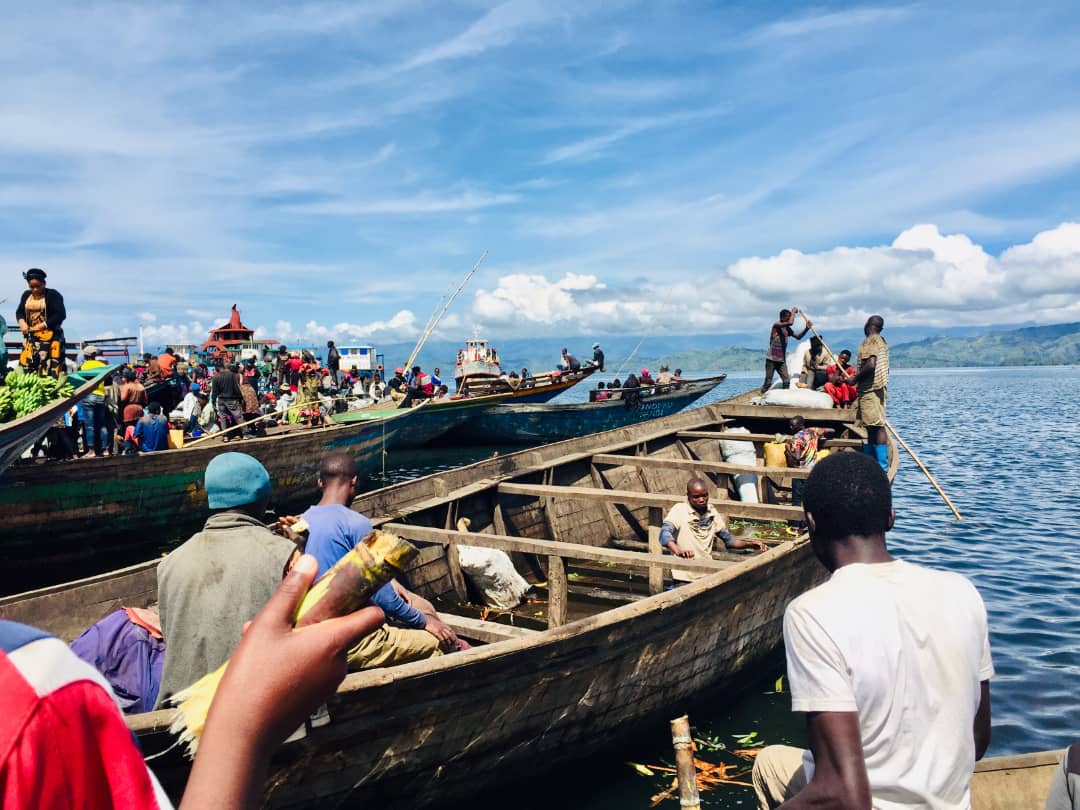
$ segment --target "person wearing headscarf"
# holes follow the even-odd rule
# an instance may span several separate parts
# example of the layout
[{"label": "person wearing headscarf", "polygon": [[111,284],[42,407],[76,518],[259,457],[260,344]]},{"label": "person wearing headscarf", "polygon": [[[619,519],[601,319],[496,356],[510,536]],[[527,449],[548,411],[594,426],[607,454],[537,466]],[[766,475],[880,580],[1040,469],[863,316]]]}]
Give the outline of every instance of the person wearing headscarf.
[{"label": "person wearing headscarf", "polygon": [[24,337],[26,347],[20,357],[20,366],[29,371],[40,371],[55,375],[64,371],[64,337],[62,328],[66,315],[63,297],[57,290],[47,287],[45,271],[32,267],[23,274],[29,288],[22,295],[16,311],[19,327]]}]

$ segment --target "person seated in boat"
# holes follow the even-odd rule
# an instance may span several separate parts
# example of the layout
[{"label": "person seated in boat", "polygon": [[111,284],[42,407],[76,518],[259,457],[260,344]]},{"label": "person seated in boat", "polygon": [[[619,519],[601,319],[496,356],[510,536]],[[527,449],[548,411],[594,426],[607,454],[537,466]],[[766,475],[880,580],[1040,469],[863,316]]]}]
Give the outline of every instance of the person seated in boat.
[{"label": "person seated in boat", "polygon": [[260,461],[244,453],[228,452],[215,456],[207,466],[203,482],[211,513],[202,530],[166,556],[157,571],[159,612],[166,643],[166,656],[157,706],[161,708],[169,697],[223,664],[240,639],[245,622],[250,621],[277,589],[295,545],[283,536],[273,533],[261,522],[270,498],[271,480]]},{"label": "person seated in boat", "polygon": [[171,347],[166,347],[164,351],[157,358],[158,367],[163,379],[169,379],[173,377],[176,370],[176,365],[178,360]]},{"label": "person seated in boat", "polygon": [[[833,428],[806,427],[804,416],[796,415],[789,420],[789,430],[791,434],[785,444],[785,457],[789,468],[812,470],[824,440],[836,433]],[[791,505],[797,507],[802,506],[806,479],[802,478],[791,478]],[[802,520],[789,521],[790,528],[802,528]]]},{"label": "person seated in boat", "polygon": [[517,390],[520,388],[522,380],[521,379],[516,371],[511,371],[507,378],[507,383],[512,390]]},{"label": "person seated in boat", "polygon": [[[376,667],[391,666],[432,657],[461,648],[461,642],[453,631],[439,617],[432,604],[393,581],[383,586],[370,601],[383,610],[389,622],[365,638],[349,652],[349,668],[354,671]],[[318,575],[322,575],[369,534],[373,528],[370,519],[349,507],[355,496],[358,473],[355,459],[347,452],[331,452],[321,460],[317,482],[321,495],[320,501],[299,516],[309,526],[303,553],[313,555],[318,562]],[[283,530],[295,524],[295,518],[288,517],[281,520]]]},{"label": "person seated in boat", "polygon": [[381,401],[385,395],[386,387],[382,380],[381,374],[376,372],[368,389],[368,396],[376,402]]},{"label": "person seated in boat", "polygon": [[668,365],[661,365],[656,380],[657,384],[664,385],[668,385],[673,382],[674,376],[670,371]]},{"label": "person seated in boat", "polygon": [[1080,810],[1080,742],[1075,742],[1066,749],[1061,762],[1054,770],[1046,800],[1044,810]]},{"label": "person seated in boat", "polygon": [[[707,483],[699,477],[693,477],[688,480],[686,488],[687,500],[674,505],[667,513],[661,526],[660,545],[675,556],[690,559],[712,559],[712,553],[716,540],[720,540],[725,549],[740,549],[753,548],[759,551],[766,551],[765,544],[759,540],[748,540],[733,537],[728,530],[725,519],[710,503]],[[701,572],[672,569],[672,576],[677,584],[693,581],[707,575]]]},{"label": "person seated in boat", "polygon": [[994,676],[985,607],[975,587],[962,575],[927,568],[894,558],[886,546],[886,534],[894,525],[890,482],[875,460],[862,453],[837,453],[817,463],[807,482],[804,505],[813,553],[831,575],[824,583],[795,598],[784,611],[784,638],[793,711],[805,713],[810,750],[770,745],[756,757],[752,777],[760,808],[791,807],[971,807],[969,784],[975,763],[989,746],[991,726],[990,679]]},{"label": "person seated in boat", "polygon": [[197,384],[192,384],[187,392],[179,404],[169,415],[169,417],[179,422],[185,426],[185,430],[190,430],[193,424],[193,418],[197,416],[198,400],[197,393],[203,389]]},{"label": "person seated in boat", "polygon": [[167,417],[162,414],[162,408],[160,403],[153,401],[148,404],[148,412],[135,423],[133,436],[141,452],[154,452],[168,449],[168,444],[170,425]]},{"label": "person seated in boat", "polygon": [[569,354],[567,348],[563,347],[561,353],[561,362],[555,367],[561,371],[578,371],[581,366],[580,362],[576,356]]},{"label": "person seated in boat", "polygon": [[816,336],[811,337],[808,351],[804,354],[802,368],[797,387],[817,390],[823,387],[827,381],[827,361],[822,340]]},{"label": "person seated in boat", "polygon": [[431,378],[433,386],[437,389],[439,387],[443,385],[440,374],[441,374],[441,369],[437,366],[433,371]]},{"label": "person seated in boat", "polygon": [[593,356],[591,360],[587,361],[589,365],[596,368],[602,372],[606,371],[605,362],[605,353],[601,350],[599,342],[593,344]]},{"label": "person seated in boat", "polygon": [[639,386],[644,388],[645,387],[654,385],[656,381],[651,375],[649,368],[643,368],[638,379]]},{"label": "person seated in boat", "polygon": [[607,390],[603,381],[597,383],[595,390],[590,392],[590,401],[605,401],[611,399],[611,393]]},{"label": "person seated in boat", "polygon": [[436,390],[434,398],[436,400],[446,400],[450,398],[448,387],[445,385],[440,385]]},{"label": "person seated in boat", "polygon": [[403,403],[405,405],[412,405],[431,398],[434,394],[434,388],[430,376],[422,372],[420,366],[413,366],[406,391],[406,397]]},{"label": "person seated in boat", "polygon": [[16,318],[26,346],[19,359],[20,364],[27,372],[38,372],[55,376],[66,372],[64,365],[64,341],[63,324],[66,318],[66,310],[63,297],[59,291],[46,286],[47,273],[39,268],[31,268],[22,274],[28,286],[22,294],[16,309]]},{"label": "person seated in boat", "polygon": [[826,373],[828,380],[823,387],[825,392],[829,394],[837,408],[847,408],[853,405],[857,396],[857,390],[854,384],[855,368],[850,364],[851,352],[846,349],[840,352],[836,359],[836,363],[827,366]]},{"label": "person seated in boat", "polygon": [[403,402],[407,395],[407,387],[403,369],[399,367],[394,370],[394,376],[388,381],[387,386],[391,398],[394,402],[399,403]]}]

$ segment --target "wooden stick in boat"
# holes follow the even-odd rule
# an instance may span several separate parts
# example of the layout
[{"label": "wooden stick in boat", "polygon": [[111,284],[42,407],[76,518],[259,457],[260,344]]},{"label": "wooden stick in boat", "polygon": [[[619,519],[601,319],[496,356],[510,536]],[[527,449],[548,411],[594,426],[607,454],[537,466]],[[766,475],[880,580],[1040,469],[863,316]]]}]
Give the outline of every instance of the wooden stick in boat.
[{"label": "wooden stick in boat", "polygon": [[671,731],[677,769],[677,775],[679,791],[680,806],[689,810],[699,810],[701,805],[697,781],[697,771],[694,763],[693,748],[693,740],[691,736],[688,716],[684,714],[670,722]]},{"label": "wooden stick in boat", "polygon": [[[885,424],[887,428],[916,463],[959,521],[963,518],[948,496],[944,491],[919,457],[899,434],[886,418]],[[838,365],[838,361],[816,329],[811,325],[810,330],[818,337],[827,353],[833,358],[833,362]],[[801,310],[804,320],[807,318],[805,310]]]},{"label": "wooden stick in boat", "polygon": [[920,468],[954,514],[958,521],[962,520],[962,517],[950,499],[918,456],[898,433],[889,421],[885,419],[885,425],[892,434],[903,447]]}]

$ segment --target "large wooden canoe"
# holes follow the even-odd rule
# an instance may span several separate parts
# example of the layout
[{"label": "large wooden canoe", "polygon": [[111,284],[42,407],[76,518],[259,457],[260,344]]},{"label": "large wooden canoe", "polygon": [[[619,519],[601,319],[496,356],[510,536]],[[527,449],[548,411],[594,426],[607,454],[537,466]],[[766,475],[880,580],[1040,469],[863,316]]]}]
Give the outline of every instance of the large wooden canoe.
[{"label": "large wooden canoe", "polygon": [[1043,810],[1051,781],[1059,766],[1065,751],[1059,750],[985,759],[977,763],[971,783],[972,810]]},{"label": "large wooden canoe", "polygon": [[[526,768],[531,774],[603,747],[659,712],[670,712],[709,686],[732,685],[779,649],[784,605],[825,578],[805,537],[775,541],[764,555],[717,554],[717,560],[680,560],[674,565],[706,573],[702,580],[671,590],[663,590],[674,557],[659,554],[659,526],[665,508],[683,499],[688,475],[705,475],[712,481],[714,503],[731,518],[749,521],[787,520],[800,513],[794,507],[732,501],[734,476],[748,470],[784,481],[804,472],[723,463],[718,442],[734,424],[747,427],[757,450],[785,425],[767,409],[730,421],[723,402],[658,420],[508,455],[361,495],[353,505],[384,528],[417,542],[423,549],[407,578],[409,585],[437,602],[461,635],[486,643],[468,651],[414,664],[351,674],[330,703],[331,724],[278,751],[267,791],[267,806],[380,806],[423,808],[471,797],[484,807],[488,790]],[[44,627],[67,640],[118,605],[143,606],[154,602],[156,560],[112,574],[0,600],[0,616]],[[480,622],[465,605],[468,589],[456,560],[458,543],[508,550],[524,568],[535,554],[546,580],[546,600],[497,621]],[[168,711],[130,717],[129,723],[149,755],[169,748]],[[857,449],[863,442],[843,411],[806,412],[809,423],[836,428],[838,449]],[[180,791],[188,766],[175,750],[150,763],[170,791]],[[451,530],[463,516],[471,519],[471,534]],[[896,471],[896,453],[891,447],[891,476]]]},{"label": "large wooden canoe", "polygon": [[677,413],[710,392],[725,379],[725,375],[644,389],[633,401],[620,399],[575,403],[553,403],[531,404],[505,403],[489,406],[474,419],[468,421],[445,434],[441,442],[457,444],[532,444],[569,439],[639,423]]},{"label": "large wooden canoe", "polygon": [[54,401],[43,406],[32,413],[0,425],[0,474],[20,457],[24,452],[34,446],[67,412],[71,407],[79,402],[92,392],[108,374],[115,370],[116,366],[105,366],[95,373],[81,376],[70,375],[72,383],[77,386],[71,397]]},{"label": "large wooden canoe", "polygon": [[143,545],[147,557],[157,552],[158,536],[178,525],[179,520],[198,523],[209,513],[202,478],[208,462],[220,452],[237,451],[252,454],[264,464],[273,479],[273,498],[280,502],[293,502],[316,494],[315,475],[321,455],[332,448],[351,451],[363,472],[377,471],[402,426],[424,409],[384,413],[383,419],[362,423],[311,428],[297,425],[283,427],[265,438],[237,439],[225,444],[215,438],[177,450],[67,462],[16,464],[0,474],[0,593],[25,589],[19,577],[31,575],[31,569]]},{"label": "large wooden canoe", "polygon": [[[493,380],[487,383],[474,383],[472,390],[493,390],[485,394],[454,397],[426,402],[423,412],[417,415],[397,436],[396,446],[405,448],[422,447],[468,423],[480,420],[490,407],[502,403],[536,403],[545,402],[583,381],[596,371],[596,367],[588,367],[575,372],[530,377],[524,387],[510,389],[503,381]],[[385,413],[400,409],[398,403],[387,401],[364,409],[335,414],[335,421],[346,424],[382,418]]]}]

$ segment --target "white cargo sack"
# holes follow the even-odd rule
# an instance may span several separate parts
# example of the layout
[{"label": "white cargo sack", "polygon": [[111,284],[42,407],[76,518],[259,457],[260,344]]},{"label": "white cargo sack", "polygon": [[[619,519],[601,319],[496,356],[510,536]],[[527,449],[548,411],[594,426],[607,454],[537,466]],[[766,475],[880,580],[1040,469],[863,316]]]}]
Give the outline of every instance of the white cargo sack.
[{"label": "white cargo sack", "polygon": [[764,395],[763,400],[766,405],[821,409],[832,409],[834,404],[831,397],[823,391],[818,391],[793,387],[789,389],[775,388],[770,390]]},{"label": "white cargo sack", "polygon": [[494,608],[507,610],[517,606],[530,587],[529,583],[516,571],[508,554],[500,550],[462,545],[458,547],[460,566],[465,574],[481,594],[485,603]]},{"label": "white cargo sack", "polygon": [[[753,442],[728,439],[721,439],[720,448],[724,461],[731,463],[746,465],[756,465],[756,455]],[[757,476],[752,474],[737,474],[735,478],[735,483],[741,502],[758,503],[757,488]],[[750,434],[749,430],[744,427],[735,427],[724,432],[735,434],[739,433]]]}]

